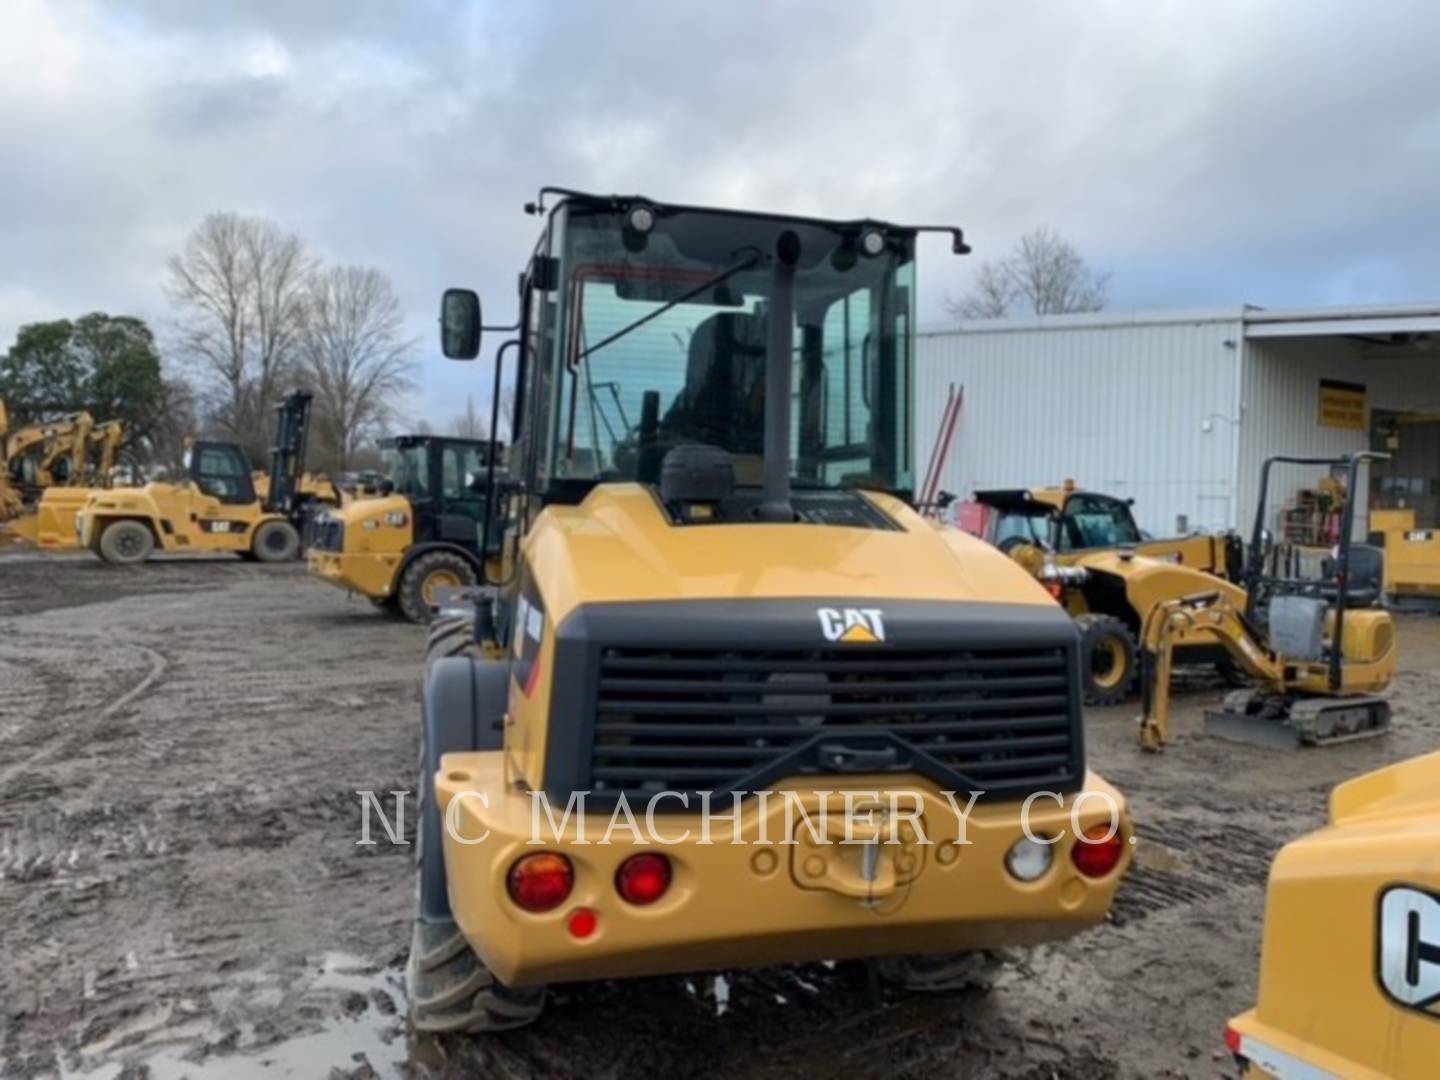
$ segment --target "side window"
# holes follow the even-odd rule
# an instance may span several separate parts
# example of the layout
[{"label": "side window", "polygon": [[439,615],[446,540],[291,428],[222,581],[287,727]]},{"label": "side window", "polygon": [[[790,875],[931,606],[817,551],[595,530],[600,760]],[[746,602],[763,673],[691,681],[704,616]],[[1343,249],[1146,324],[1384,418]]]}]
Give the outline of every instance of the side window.
[{"label": "side window", "polygon": [[233,477],[245,475],[247,471],[242,463],[234,453],[218,448],[206,448],[201,450],[197,470],[200,475],[215,477]]}]

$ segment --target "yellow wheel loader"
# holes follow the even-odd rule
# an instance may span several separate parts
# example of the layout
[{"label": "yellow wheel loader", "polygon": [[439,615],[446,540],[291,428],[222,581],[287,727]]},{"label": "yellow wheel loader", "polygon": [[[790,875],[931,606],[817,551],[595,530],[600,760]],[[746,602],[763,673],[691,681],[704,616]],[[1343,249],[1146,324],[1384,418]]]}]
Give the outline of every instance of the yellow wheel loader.
[{"label": "yellow wheel loader", "polygon": [[1272,865],[1267,892],[1258,999],[1254,1008],[1230,1020],[1224,1039],[1244,1077],[1278,1080],[1428,1078],[1440,1074],[1440,841],[1440,753],[1432,753],[1348,781],[1333,790],[1328,825],[1282,849]]},{"label": "yellow wheel loader", "polygon": [[382,439],[386,479],[379,493],[322,514],[316,521],[307,545],[309,571],[332,585],[366,596],[376,607],[420,623],[429,623],[436,604],[447,591],[478,585],[484,573],[483,538],[492,482],[488,465],[491,443],[425,434]]},{"label": "yellow wheel loader", "polygon": [[[1138,527],[1131,509],[1133,501],[1077,488],[1071,480],[1059,487],[975,491],[973,500],[987,510],[983,536],[1039,578],[1076,621],[1081,634],[1086,705],[1114,705],[1131,697],[1139,676],[1139,640],[1145,621],[1157,600],[1167,598],[1151,580],[1142,596],[1133,594],[1111,570],[1117,553],[1157,560],[1229,581],[1239,578],[1242,551],[1236,536],[1195,534],[1169,539],[1150,539]],[[1216,663],[1230,676],[1229,657],[1211,634],[1202,631],[1179,643],[1180,663]],[[1178,580],[1188,584],[1192,576],[1183,573]]]},{"label": "yellow wheel loader", "polygon": [[277,405],[277,429],[270,472],[258,486],[244,452],[235,444],[205,441],[193,442],[187,453],[188,480],[181,484],[151,482],[139,488],[119,488],[91,493],[74,518],[77,546],[89,549],[108,562],[120,564],[144,562],[154,551],[228,553],[265,562],[292,560],[300,556],[302,531],[318,505],[339,503],[339,494],[327,483],[315,498],[301,487],[311,394],[297,390]]},{"label": "yellow wheel loader", "polygon": [[1228,586],[1176,596],[1155,605],[1147,619],[1143,641],[1144,688],[1140,724],[1140,745],[1158,751],[1170,741],[1170,681],[1176,642],[1204,629],[1222,643],[1254,686],[1228,695],[1221,710],[1206,713],[1206,730],[1221,737],[1273,746],[1324,745],[1381,735],[1388,731],[1390,708],[1381,694],[1392,680],[1396,664],[1395,628],[1390,614],[1379,607],[1383,580],[1383,554],[1377,549],[1352,543],[1354,504],[1347,500],[1338,541],[1317,579],[1289,572],[1299,564],[1266,543],[1264,516],[1271,469],[1276,464],[1341,467],[1348,472],[1348,491],[1355,491],[1360,465],[1385,456],[1364,451],[1341,459],[1276,456],[1263,463],[1255,527],[1247,556],[1244,592]]},{"label": "yellow wheel loader", "polygon": [[[481,582],[470,621],[434,623],[422,711],[417,913],[407,974],[411,1019],[418,1030],[493,1031],[535,1020],[549,983],[829,960],[891,957],[880,969],[911,987],[945,988],[972,976],[979,950],[1066,938],[1105,919],[1132,848],[1126,801],[1085,765],[1078,632],[1040,584],[992,546],[916,513],[912,454],[915,227],[710,209],[546,188],[533,208],[545,225],[522,280],[518,334],[495,358],[515,349],[517,390],[506,504],[486,520],[504,535],[502,572]],[[480,299],[470,290],[448,290],[441,306],[443,352],[472,360],[481,339]],[[968,251],[959,230],[946,228],[956,252]]]}]

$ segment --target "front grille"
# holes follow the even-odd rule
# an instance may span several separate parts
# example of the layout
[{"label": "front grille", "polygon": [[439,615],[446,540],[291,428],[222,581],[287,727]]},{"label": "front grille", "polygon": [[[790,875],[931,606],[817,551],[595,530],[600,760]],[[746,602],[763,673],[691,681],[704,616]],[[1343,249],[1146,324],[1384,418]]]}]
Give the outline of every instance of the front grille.
[{"label": "front grille", "polygon": [[685,792],[755,790],[787,775],[919,771],[962,790],[984,791],[989,795],[1069,789],[1079,780],[1084,763],[1071,647],[1060,643],[1047,647],[896,650],[831,649],[730,651],[607,647],[600,649],[590,765],[592,789],[597,795],[644,799],[661,790]]},{"label": "front grille", "polygon": [[315,550],[339,552],[343,551],[344,537],[344,523],[327,515],[320,515],[308,521],[306,541],[307,547]]}]

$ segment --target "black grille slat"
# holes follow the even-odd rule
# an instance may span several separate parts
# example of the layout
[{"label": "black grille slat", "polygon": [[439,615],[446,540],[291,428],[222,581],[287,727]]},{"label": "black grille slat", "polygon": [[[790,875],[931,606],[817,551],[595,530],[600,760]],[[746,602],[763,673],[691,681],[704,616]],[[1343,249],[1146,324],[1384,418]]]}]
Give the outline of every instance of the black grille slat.
[{"label": "black grille slat", "polygon": [[874,766],[875,755],[857,755],[857,770],[872,762],[869,771],[926,771],[1006,792],[1050,789],[1071,784],[1083,771],[1074,658],[1068,643],[1046,645],[859,649],[853,648],[716,650],[603,646],[597,649],[589,773],[597,793],[641,797],[661,789],[684,792],[751,790],[788,775],[824,773],[849,750],[891,748],[893,767]]},{"label": "black grille slat", "polygon": [[[827,683],[823,692],[831,694],[929,693],[1062,688],[1066,686],[1065,674],[989,679],[907,681],[903,680],[848,681]],[[738,681],[706,680],[611,678],[601,675],[600,692],[635,692],[684,694],[697,693],[734,693],[748,685]],[[816,686],[804,683],[769,683],[758,679],[748,684],[754,692],[766,694],[816,694]]]},{"label": "black grille slat", "polygon": [[[848,656],[834,659],[780,659],[765,665],[766,672],[819,672],[841,674],[863,674],[871,672],[946,671],[994,670],[997,661],[980,659],[952,660],[921,657],[900,659],[877,659]],[[708,658],[678,658],[660,655],[651,659],[607,654],[602,660],[602,669],[619,670],[671,671],[680,670],[733,672],[737,665],[731,660]],[[1016,656],[1002,661],[1003,666],[1014,669],[1047,667],[1064,669],[1063,659],[1047,652],[1047,656]]]},{"label": "black grille slat", "polygon": [[[631,736],[722,738],[727,737],[777,737],[789,734],[805,738],[813,737],[814,729],[805,727],[752,724],[718,725],[706,722],[686,724],[607,722],[597,729],[606,735]],[[903,736],[935,735],[1028,730],[1051,727],[1067,727],[1071,719],[1066,714],[1050,714],[1045,716],[995,720],[953,722],[888,723],[883,727],[886,731]]]},{"label": "black grille slat", "polygon": [[602,703],[599,709],[601,715],[618,713],[637,716],[651,715],[680,716],[769,716],[784,717],[816,715],[850,717],[881,716],[899,714],[925,715],[1032,708],[1054,708],[1064,706],[1068,699],[1064,694],[1036,698],[962,699],[934,702],[879,702],[828,704],[804,703],[775,703],[744,701],[699,702],[695,701],[648,701],[624,700]]}]

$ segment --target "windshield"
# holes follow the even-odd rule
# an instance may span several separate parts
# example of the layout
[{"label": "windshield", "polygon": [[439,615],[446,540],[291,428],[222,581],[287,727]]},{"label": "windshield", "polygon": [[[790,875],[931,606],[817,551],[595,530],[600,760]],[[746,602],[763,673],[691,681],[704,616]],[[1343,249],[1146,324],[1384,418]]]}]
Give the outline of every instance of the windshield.
[{"label": "windshield", "polygon": [[1061,551],[1139,544],[1142,538],[1127,504],[1117,499],[1095,495],[1074,495],[1066,503],[1062,520],[1061,539]]},{"label": "windshield", "polygon": [[426,451],[424,445],[390,445],[382,447],[384,473],[394,486],[394,493],[412,498],[426,498],[430,494]]},{"label": "windshield", "polygon": [[708,443],[729,451],[741,486],[760,484],[764,444],[765,362],[775,239],[787,228],[798,234],[803,248],[796,274],[790,455],[793,481],[800,487],[862,486],[907,491],[912,487],[909,454],[909,336],[913,297],[913,240],[891,235],[882,254],[866,258],[836,229],[803,222],[703,211],[661,212],[652,232],[642,238],[626,231],[620,214],[573,205],[567,215],[560,253],[562,276],[550,402],[548,472],[564,479],[654,481],[666,449],[682,443]]}]

